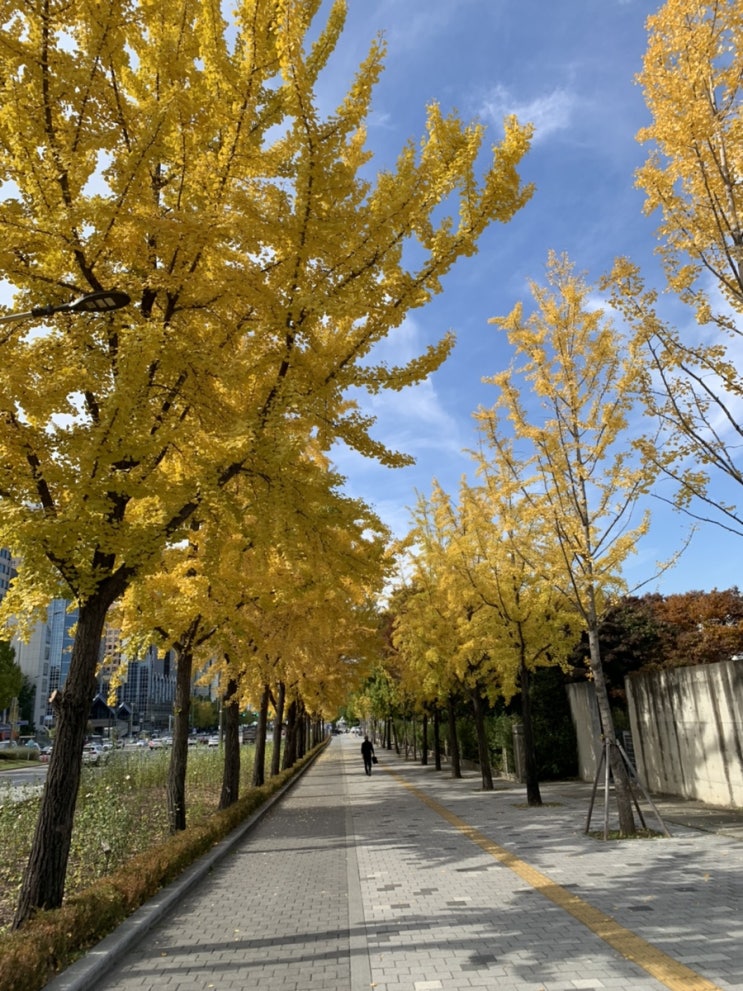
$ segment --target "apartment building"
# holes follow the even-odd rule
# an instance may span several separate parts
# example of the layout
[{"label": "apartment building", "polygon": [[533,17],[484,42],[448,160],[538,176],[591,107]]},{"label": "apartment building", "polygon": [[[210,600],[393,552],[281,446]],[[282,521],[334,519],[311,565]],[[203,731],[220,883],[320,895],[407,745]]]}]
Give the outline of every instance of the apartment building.
[{"label": "apartment building", "polygon": [[[160,653],[155,647],[148,648],[140,657],[126,658],[123,652],[119,631],[108,626],[102,639],[96,696],[91,701],[91,709],[96,708],[96,722],[105,722],[118,734],[169,728],[175,694],[175,667],[171,652]],[[54,599],[49,604],[45,620],[36,624],[27,643],[14,636],[11,641],[18,665],[35,688],[33,722],[37,732],[51,729],[54,724],[54,713],[50,700],[55,690],[63,688],[69,671],[77,611],[66,599]],[[99,716],[101,705],[108,706],[111,693],[110,717],[103,718]],[[116,686],[111,694],[112,681]]]}]

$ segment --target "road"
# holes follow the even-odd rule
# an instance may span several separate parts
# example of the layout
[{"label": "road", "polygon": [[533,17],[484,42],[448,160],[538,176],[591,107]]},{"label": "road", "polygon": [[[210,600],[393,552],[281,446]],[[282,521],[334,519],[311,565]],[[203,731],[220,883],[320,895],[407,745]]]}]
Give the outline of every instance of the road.
[{"label": "road", "polygon": [[4,797],[7,791],[11,801],[20,801],[41,793],[49,765],[35,763],[19,768],[0,770],[0,796]]}]

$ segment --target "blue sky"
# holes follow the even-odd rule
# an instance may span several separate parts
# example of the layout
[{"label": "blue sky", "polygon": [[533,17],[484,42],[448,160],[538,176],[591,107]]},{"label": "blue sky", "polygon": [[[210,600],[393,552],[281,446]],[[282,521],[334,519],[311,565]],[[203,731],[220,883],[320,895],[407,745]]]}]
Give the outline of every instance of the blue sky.
[{"label": "blue sky", "polygon": [[[634,187],[634,173],[646,155],[634,136],[649,119],[640,88],[634,80],[646,46],[646,19],[660,4],[641,0],[520,0],[350,0],[347,25],[323,84],[322,99],[336,103],[374,35],[383,31],[388,47],[386,70],[376,91],[368,141],[378,167],[389,165],[406,139],[422,135],[426,102],[436,99],[444,111],[456,109],[465,121],[476,117],[488,125],[488,144],[498,140],[504,113],[512,112],[536,125],[534,144],[521,173],[537,187],[531,202],[510,224],[493,226],[482,239],[477,256],[463,260],[444,282],[444,292],[425,308],[411,313],[402,329],[384,346],[384,356],[399,361],[452,329],[458,341],[452,358],[425,383],[400,393],[377,397],[365,406],[377,415],[376,437],[416,457],[416,466],[392,471],[348,452],[336,451],[336,466],[347,478],[347,491],[370,502],[398,535],[407,531],[417,492],[429,495],[433,477],[455,495],[460,477],[473,467],[465,449],[475,446],[474,409],[494,403],[494,389],[480,380],[506,366],[510,354],[501,332],[488,324],[489,317],[507,314],[518,300],[529,303],[528,280],[543,281],[548,251],[566,252],[591,283],[609,269],[615,256],[628,255],[641,266],[649,282],[657,284],[655,219],[642,216],[643,193]],[[739,585],[737,538],[708,523],[697,531],[676,567],[642,589],[667,593]],[[631,586],[653,578],[658,560],[666,560],[683,545],[691,522],[654,498],[652,530],[628,564],[626,574]]]}]

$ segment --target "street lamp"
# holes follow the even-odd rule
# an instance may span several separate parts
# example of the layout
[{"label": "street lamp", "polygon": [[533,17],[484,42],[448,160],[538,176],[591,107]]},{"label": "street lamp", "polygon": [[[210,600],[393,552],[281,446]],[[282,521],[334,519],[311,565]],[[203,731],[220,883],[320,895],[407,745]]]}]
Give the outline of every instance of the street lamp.
[{"label": "street lamp", "polygon": [[29,311],[0,316],[0,325],[30,318],[46,317],[58,313],[95,313],[112,311],[123,307],[129,304],[131,300],[128,294],[119,290],[104,290],[85,295],[72,302],[56,306],[50,305],[42,307],[36,307]]}]

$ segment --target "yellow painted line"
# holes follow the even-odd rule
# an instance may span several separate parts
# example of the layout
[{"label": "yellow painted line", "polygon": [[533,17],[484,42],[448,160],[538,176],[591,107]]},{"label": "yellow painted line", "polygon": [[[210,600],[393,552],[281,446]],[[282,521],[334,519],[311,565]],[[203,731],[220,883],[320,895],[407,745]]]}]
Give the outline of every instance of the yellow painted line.
[{"label": "yellow painted line", "polygon": [[490,839],[392,770],[386,767],[385,771],[393,776],[421,801],[488,854],[512,871],[533,888],[587,927],[628,960],[636,964],[672,991],[723,991],[720,987],[652,945],[633,932],[620,925],[616,920],[554,882],[544,874]]}]

